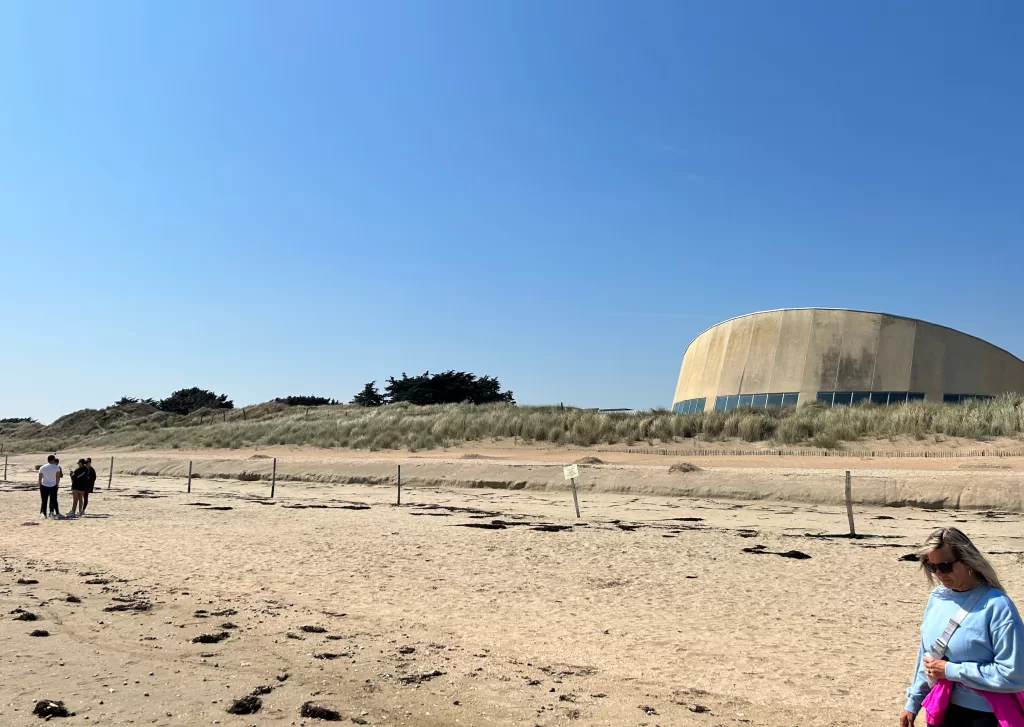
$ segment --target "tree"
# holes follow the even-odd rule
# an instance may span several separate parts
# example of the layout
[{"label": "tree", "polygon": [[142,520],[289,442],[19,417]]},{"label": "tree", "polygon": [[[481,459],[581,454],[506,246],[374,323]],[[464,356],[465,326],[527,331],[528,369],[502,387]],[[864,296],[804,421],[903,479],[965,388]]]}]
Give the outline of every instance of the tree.
[{"label": "tree", "polygon": [[361,391],[355,395],[351,402],[352,404],[365,407],[378,407],[383,405],[385,401],[384,397],[380,394],[375,385],[375,381],[371,381],[365,385]]},{"label": "tree", "polygon": [[315,406],[336,405],[340,402],[336,400],[317,396],[303,396],[292,396],[275,398],[274,401],[278,403],[282,403],[289,406]]},{"label": "tree", "polygon": [[202,408],[223,409],[234,409],[234,404],[223,394],[219,395],[214,392],[193,387],[176,391],[158,403],[158,408],[164,411],[185,415]]},{"label": "tree", "polygon": [[124,396],[113,404],[113,407],[122,407],[134,404],[141,404],[158,407],[160,402],[152,398],[139,399],[134,397]]},{"label": "tree", "polygon": [[502,392],[499,379],[488,376],[477,377],[474,373],[450,371],[431,375],[428,371],[421,375],[410,377],[403,372],[401,379],[389,378],[385,389],[388,402],[407,402],[418,405],[426,405],[456,403],[514,403],[513,391]]}]

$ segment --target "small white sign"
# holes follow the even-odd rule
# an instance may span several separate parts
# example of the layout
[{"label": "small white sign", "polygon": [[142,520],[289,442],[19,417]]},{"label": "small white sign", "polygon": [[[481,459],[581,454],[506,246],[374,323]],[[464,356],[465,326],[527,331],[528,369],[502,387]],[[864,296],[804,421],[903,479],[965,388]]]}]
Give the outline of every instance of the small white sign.
[{"label": "small white sign", "polygon": [[579,470],[578,465],[573,464],[569,466],[564,467],[564,476],[566,480],[571,480],[579,477]]}]

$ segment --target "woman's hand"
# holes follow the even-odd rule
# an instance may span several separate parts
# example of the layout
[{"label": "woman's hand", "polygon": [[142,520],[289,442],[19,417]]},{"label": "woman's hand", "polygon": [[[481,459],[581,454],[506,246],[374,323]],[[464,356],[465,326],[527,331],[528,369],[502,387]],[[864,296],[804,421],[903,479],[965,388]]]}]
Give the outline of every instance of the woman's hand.
[{"label": "woman's hand", "polygon": [[900,713],[899,727],[913,727],[916,715],[908,711],[905,710]]},{"label": "woman's hand", "polygon": [[923,659],[926,674],[929,680],[938,680],[946,678],[945,673],[948,661],[935,659],[929,656],[925,655]]}]

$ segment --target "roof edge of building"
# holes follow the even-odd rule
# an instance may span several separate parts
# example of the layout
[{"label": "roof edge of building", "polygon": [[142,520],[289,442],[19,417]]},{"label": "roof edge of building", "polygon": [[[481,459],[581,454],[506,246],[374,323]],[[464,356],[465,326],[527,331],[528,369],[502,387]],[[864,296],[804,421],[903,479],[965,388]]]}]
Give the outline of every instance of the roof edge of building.
[{"label": "roof edge of building", "polygon": [[691,339],[684,352],[703,334],[717,327],[742,318],[770,313],[790,311],[816,310],[845,312],[872,315],[878,315],[920,323],[948,330],[958,334],[972,338],[1005,353],[1024,365],[1024,360],[1002,347],[992,343],[976,335],[968,333],[952,327],[912,317],[878,311],[844,308],[814,307],[793,307],[761,310],[735,316],[719,322],[705,329]]}]

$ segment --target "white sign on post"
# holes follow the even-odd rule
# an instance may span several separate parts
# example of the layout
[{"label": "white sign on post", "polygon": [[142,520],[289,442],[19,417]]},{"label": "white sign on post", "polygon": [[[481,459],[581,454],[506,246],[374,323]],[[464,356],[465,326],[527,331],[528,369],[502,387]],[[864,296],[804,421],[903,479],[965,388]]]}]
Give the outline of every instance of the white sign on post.
[{"label": "white sign on post", "polygon": [[578,465],[573,464],[573,465],[567,466],[563,468],[564,475],[565,480],[571,480],[579,477],[579,470]]}]

